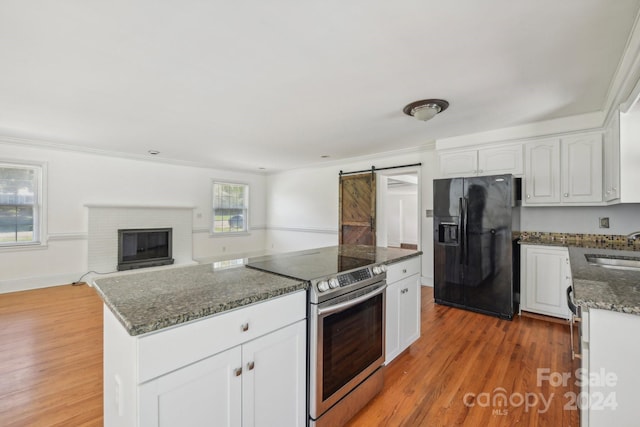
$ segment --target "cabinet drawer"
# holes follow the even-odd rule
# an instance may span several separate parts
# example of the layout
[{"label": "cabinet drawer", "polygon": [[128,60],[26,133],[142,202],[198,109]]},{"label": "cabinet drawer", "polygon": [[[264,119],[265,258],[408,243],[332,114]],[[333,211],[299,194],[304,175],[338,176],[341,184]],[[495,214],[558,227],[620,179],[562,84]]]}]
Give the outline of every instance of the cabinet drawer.
[{"label": "cabinet drawer", "polygon": [[392,264],[388,265],[387,276],[387,283],[393,283],[406,277],[416,274],[420,273],[420,256],[416,256],[407,260]]},{"label": "cabinet drawer", "polygon": [[[138,360],[139,384],[158,376],[228,349],[305,318],[306,314],[306,291],[300,291],[268,300],[176,327],[159,331],[139,338],[137,346],[138,352]],[[248,325],[248,329],[243,331],[243,325]]]}]

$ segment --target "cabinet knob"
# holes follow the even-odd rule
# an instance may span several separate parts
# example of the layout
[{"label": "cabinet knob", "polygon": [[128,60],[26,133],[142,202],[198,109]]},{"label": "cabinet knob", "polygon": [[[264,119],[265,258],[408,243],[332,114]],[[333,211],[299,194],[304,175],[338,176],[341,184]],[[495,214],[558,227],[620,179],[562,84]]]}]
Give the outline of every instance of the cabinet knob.
[{"label": "cabinet knob", "polygon": [[241,375],[242,373],[242,368],[240,367],[235,369],[234,370],[234,374],[236,377]]},{"label": "cabinet knob", "polygon": [[614,192],[618,190],[617,189],[616,187],[612,187],[612,191]]},{"label": "cabinet knob", "polygon": [[249,330],[249,324],[247,323],[245,323],[241,325],[241,329],[244,333],[245,332]]},{"label": "cabinet knob", "polygon": [[564,193],[564,197],[569,197],[569,194],[568,193]]},{"label": "cabinet knob", "polygon": [[530,193],[529,195],[528,193],[526,196],[527,199],[530,199],[531,197]]},{"label": "cabinet knob", "polygon": [[253,370],[255,366],[254,361],[250,361],[252,362],[247,363],[247,369],[249,370]]},{"label": "cabinet knob", "polygon": [[408,270],[404,269],[402,270],[403,274],[406,274],[408,272],[406,271]]}]

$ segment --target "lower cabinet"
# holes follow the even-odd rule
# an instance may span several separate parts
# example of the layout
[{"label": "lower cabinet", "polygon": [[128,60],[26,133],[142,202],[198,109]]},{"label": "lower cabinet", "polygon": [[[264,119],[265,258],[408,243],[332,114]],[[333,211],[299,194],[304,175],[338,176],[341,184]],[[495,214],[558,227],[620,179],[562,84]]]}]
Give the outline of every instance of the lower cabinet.
[{"label": "lower cabinet", "polygon": [[104,423],[105,427],[181,427],[213,425],[218,426],[269,427],[273,426],[292,427],[305,426],[307,422],[306,401],[307,298],[306,291],[299,291],[199,320],[137,336],[130,336],[107,306],[104,307]]},{"label": "lower cabinet", "polygon": [[584,358],[585,348],[583,347],[582,371],[579,379],[582,386],[581,396],[577,403],[582,411],[581,423],[583,427],[620,426],[638,426],[638,384],[640,384],[640,371],[637,366],[640,355],[640,340],[636,332],[640,329],[640,316],[616,311],[589,308],[588,312],[583,308],[583,314],[587,312],[589,316],[583,317],[583,333],[588,334],[587,347],[588,357]]},{"label": "lower cabinet", "polygon": [[567,247],[561,247],[530,245],[521,245],[521,310],[551,316],[568,319],[570,315],[566,298],[566,289],[571,283],[571,274]]},{"label": "lower cabinet", "polygon": [[386,298],[386,333],[385,364],[389,363],[398,355],[407,348],[420,337],[420,308],[421,304],[420,283],[420,257],[416,257],[406,261],[397,263],[389,266],[387,275],[388,283]]},{"label": "lower cabinet", "polygon": [[306,390],[305,386],[306,358],[304,349],[306,344],[306,322],[300,321],[294,324],[180,369],[143,384],[139,388],[141,425],[194,427],[206,425],[227,426],[290,426],[294,427],[304,425],[306,421]]}]

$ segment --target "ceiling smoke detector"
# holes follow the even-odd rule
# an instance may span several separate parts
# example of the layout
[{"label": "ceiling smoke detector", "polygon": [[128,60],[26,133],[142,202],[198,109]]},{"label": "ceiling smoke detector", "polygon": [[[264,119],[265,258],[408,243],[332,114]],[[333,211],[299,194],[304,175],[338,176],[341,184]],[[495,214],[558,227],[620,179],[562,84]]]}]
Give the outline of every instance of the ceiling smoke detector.
[{"label": "ceiling smoke detector", "polygon": [[436,99],[427,99],[413,102],[404,107],[403,112],[421,121],[427,121],[433,118],[434,116],[448,108],[449,104],[446,100]]}]

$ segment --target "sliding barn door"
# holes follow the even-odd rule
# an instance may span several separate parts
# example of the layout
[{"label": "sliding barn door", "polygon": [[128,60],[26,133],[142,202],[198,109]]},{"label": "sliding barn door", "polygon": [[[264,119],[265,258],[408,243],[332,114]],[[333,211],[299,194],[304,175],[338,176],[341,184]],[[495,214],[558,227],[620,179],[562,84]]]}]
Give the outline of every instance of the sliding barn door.
[{"label": "sliding barn door", "polygon": [[364,174],[340,176],[339,201],[339,244],[358,244],[376,246],[375,226],[376,222],[376,200],[375,173],[364,173]]}]

